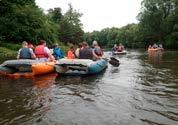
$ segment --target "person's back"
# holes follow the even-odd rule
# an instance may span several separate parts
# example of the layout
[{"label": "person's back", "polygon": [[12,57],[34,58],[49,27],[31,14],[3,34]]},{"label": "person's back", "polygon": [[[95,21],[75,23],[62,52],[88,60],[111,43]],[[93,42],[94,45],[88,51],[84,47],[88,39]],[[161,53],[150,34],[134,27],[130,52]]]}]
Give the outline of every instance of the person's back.
[{"label": "person's back", "polygon": [[93,54],[91,49],[87,47],[86,47],[82,49],[80,49],[79,54],[79,59],[93,59]]},{"label": "person's back", "polygon": [[18,51],[17,59],[32,59],[36,58],[35,54],[34,54],[32,49],[30,48],[28,48],[28,44],[25,40],[22,44],[23,47]]},{"label": "person's back", "polygon": [[[46,41],[42,40],[40,41],[38,46],[36,46],[35,51],[36,56],[39,60],[48,61],[55,61],[55,60],[50,51],[48,47],[46,47]],[[50,60],[48,60],[49,57]]]},{"label": "person's back", "polygon": [[18,58],[23,59],[32,59],[31,55],[30,50],[29,48],[22,48],[20,52],[20,57]]},{"label": "person's back", "polygon": [[39,58],[48,58],[47,52],[46,54],[44,50],[45,46],[43,45],[38,45],[35,49],[35,53],[38,59]]},{"label": "person's back", "polygon": [[56,43],[54,48],[53,51],[53,55],[57,61],[57,59],[59,59],[64,58],[64,54],[61,49],[61,47],[60,49],[57,43]]},{"label": "person's back", "polygon": [[98,42],[97,41],[93,41],[93,52],[94,56],[98,58],[103,56],[103,52],[99,45],[98,46]]},{"label": "person's back", "polygon": [[64,55],[61,49],[59,48],[54,48],[53,50],[53,54],[55,58],[55,59],[59,59],[64,58]]},{"label": "person's back", "polygon": [[82,47],[79,52],[79,59],[93,59],[93,53],[91,48],[89,48],[87,42],[83,42],[82,45]]}]

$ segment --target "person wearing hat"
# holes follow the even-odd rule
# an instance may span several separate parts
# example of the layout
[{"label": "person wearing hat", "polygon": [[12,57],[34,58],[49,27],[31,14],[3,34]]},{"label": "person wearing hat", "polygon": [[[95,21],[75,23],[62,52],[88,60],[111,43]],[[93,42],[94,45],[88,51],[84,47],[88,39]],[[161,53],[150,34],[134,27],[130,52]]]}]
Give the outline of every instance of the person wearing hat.
[{"label": "person wearing hat", "polygon": [[79,54],[79,59],[93,59],[93,55],[91,47],[90,49],[89,47],[87,43],[88,42],[83,42],[82,45],[82,49],[80,49]]},{"label": "person wearing hat", "polygon": [[64,58],[64,54],[60,47],[59,47],[58,43],[55,43],[53,51],[53,56],[54,56],[56,60],[63,58]]},{"label": "person wearing hat", "polygon": [[46,41],[42,40],[41,39],[39,43],[37,47],[36,45],[35,52],[37,59],[45,61],[55,61],[55,59],[53,55],[51,53],[49,49],[46,45]]},{"label": "person wearing hat", "polygon": [[30,48],[28,48],[28,43],[25,41],[22,42],[22,47],[18,52],[17,59],[35,59],[36,57],[32,49]]}]

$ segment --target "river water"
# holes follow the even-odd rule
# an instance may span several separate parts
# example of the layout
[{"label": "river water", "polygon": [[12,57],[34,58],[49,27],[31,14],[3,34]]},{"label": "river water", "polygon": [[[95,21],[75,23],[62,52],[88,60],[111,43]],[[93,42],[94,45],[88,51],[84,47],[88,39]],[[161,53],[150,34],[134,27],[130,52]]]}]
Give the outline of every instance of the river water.
[{"label": "river water", "polygon": [[[114,67],[109,64],[107,69],[102,73],[95,76],[81,77],[61,77],[54,73],[29,79],[22,78],[16,79],[0,76],[0,124],[7,125],[32,125],[30,124],[39,125],[177,125],[178,123],[178,52],[174,51],[168,51],[148,54],[147,52],[139,50],[129,50],[126,55],[114,56],[119,59],[121,63],[119,67]],[[109,57],[109,53],[105,54]]]}]

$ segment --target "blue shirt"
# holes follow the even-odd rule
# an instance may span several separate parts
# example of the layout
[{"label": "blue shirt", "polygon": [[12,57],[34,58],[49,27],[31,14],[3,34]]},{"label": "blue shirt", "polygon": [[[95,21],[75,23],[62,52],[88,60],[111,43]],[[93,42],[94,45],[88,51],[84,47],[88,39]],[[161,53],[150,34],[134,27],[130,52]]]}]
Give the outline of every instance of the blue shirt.
[{"label": "blue shirt", "polygon": [[53,54],[56,60],[57,59],[64,58],[64,54],[60,48],[54,48],[53,50]]}]

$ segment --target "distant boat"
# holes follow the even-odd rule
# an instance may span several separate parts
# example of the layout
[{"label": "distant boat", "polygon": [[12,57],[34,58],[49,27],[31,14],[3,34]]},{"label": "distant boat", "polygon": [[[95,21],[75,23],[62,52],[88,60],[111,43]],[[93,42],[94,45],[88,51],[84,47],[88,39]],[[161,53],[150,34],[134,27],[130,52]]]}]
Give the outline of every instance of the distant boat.
[{"label": "distant boat", "polygon": [[152,48],[150,48],[149,47],[148,52],[152,52],[163,51],[165,49],[161,48],[154,48],[156,49]]},{"label": "distant boat", "polygon": [[88,75],[100,73],[102,71],[107,67],[108,61],[104,59],[100,59],[96,61],[95,61],[88,59],[62,59],[56,63],[54,67],[55,67],[55,71],[60,74],[63,75]]},{"label": "distant boat", "polygon": [[120,55],[128,53],[124,50],[120,52],[116,51],[113,52],[114,55]]}]

